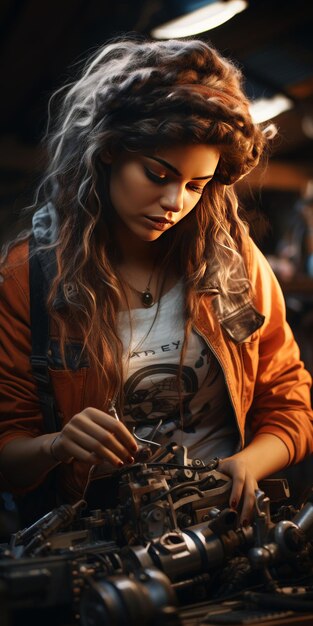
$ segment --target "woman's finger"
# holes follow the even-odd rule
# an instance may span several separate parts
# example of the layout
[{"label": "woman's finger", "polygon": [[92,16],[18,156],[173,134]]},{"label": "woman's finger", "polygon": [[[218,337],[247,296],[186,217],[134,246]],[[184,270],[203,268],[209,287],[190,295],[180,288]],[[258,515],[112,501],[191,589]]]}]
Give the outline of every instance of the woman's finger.
[{"label": "woman's finger", "polygon": [[240,501],[241,500],[244,488],[244,477],[242,476],[235,475],[235,477],[233,477],[232,487],[230,496],[229,501],[230,506],[235,509],[237,508]]},{"label": "woman's finger", "polygon": [[258,487],[256,482],[254,478],[250,476],[246,477],[245,485],[243,493],[243,502],[242,509],[240,517],[240,523],[244,526],[248,525],[251,519],[253,511],[255,504],[255,491]]},{"label": "woman's finger", "polygon": [[232,486],[229,501],[229,505],[236,510],[241,499],[244,487],[245,479],[245,474],[244,469],[239,463],[232,459],[222,459],[219,463],[218,469],[226,474],[232,478]]},{"label": "woman's finger", "polygon": [[106,449],[111,452],[124,462],[132,462],[134,452],[121,445],[114,435],[106,429],[99,426],[95,423],[85,418],[80,418],[73,422],[71,421],[64,429],[64,434],[67,438],[72,440],[85,449],[93,452],[100,457],[106,456]]},{"label": "woman's finger", "polygon": [[81,445],[75,441],[67,438],[61,433],[60,434],[53,444],[55,457],[66,462],[67,459],[72,458],[78,461],[95,464],[100,464],[104,459],[106,460],[115,467],[121,467],[124,463],[121,459],[108,449],[104,449],[101,457],[92,449],[92,445],[89,449]]},{"label": "woman's finger", "polygon": [[126,449],[131,449],[134,453],[138,447],[135,439],[122,422],[117,420],[113,417],[106,413],[92,407],[88,407],[79,415],[83,414],[103,428],[106,429],[113,434],[117,439]]}]

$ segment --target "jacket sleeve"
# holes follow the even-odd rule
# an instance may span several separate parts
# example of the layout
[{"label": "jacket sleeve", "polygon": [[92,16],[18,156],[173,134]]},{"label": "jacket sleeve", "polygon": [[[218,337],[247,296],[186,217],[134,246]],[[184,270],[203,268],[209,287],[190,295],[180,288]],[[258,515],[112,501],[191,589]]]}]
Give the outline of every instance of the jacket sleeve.
[{"label": "jacket sleeve", "polygon": [[4,446],[11,440],[18,437],[34,437],[43,433],[43,422],[38,399],[36,383],[32,375],[30,360],[31,348],[31,339],[29,309],[29,299],[28,244],[25,242],[15,247],[10,253],[5,266],[1,271],[0,280],[0,453]]},{"label": "jacket sleeve", "polygon": [[276,435],[283,440],[289,451],[289,463],[297,463],[308,454],[313,452],[313,415],[310,397],[311,377],[300,360],[299,349],[292,332],[286,320],[285,302],[280,286],[266,259],[255,245],[251,242],[251,265],[252,273],[251,277],[255,292],[255,301],[256,307],[265,317],[265,321],[259,332],[259,359],[253,401],[247,420],[253,434],[260,433],[270,433]]}]

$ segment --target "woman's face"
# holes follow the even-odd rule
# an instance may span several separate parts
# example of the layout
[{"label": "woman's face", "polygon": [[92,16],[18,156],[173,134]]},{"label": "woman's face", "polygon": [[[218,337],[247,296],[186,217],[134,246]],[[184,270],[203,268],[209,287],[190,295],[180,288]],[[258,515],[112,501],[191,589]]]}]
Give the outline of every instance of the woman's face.
[{"label": "woman's face", "polygon": [[217,146],[197,145],[178,146],[134,155],[128,153],[111,161],[110,194],[112,203],[118,217],[117,224],[139,238],[142,241],[155,241],[166,231],[173,227],[194,209],[202,194],[204,187],[213,176],[219,159],[220,154]]}]

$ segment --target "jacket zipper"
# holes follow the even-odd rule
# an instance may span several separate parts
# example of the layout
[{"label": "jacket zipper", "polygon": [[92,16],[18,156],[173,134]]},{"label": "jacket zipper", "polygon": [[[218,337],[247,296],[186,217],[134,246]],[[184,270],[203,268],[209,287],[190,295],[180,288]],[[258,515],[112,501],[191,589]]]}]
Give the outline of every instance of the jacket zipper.
[{"label": "jacket zipper", "polygon": [[202,338],[213,354],[218,362],[221,368],[223,374],[226,387],[232,408],[233,408],[237,429],[240,439],[241,450],[244,445],[243,439],[239,425],[239,421],[232,394],[230,389],[225,371],[220,358],[216,351],[210,342],[204,334],[195,326],[193,326],[194,331]]}]

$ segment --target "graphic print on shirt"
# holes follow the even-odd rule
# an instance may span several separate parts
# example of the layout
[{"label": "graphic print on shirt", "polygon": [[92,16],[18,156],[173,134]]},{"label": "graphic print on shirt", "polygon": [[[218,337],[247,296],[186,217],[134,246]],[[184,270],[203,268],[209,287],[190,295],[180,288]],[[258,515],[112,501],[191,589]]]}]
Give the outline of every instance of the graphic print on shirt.
[{"label": "graphic print on shirt", "polygon": [[[128,380],[125,386],[125,413],[135,422],[158,422],[158,420],[175,422],[179,416],[179,405],[177,383],[178,365],[172,364],[160,364],[144,367],[133,374]],[[197,377],[192,368],[184,366],[182,369],[181,384],[183,396],[183,408],[184,414],[187,420],[190,413],[188,406],[190,401],[194,394],[198,389],[198,384]]]},{"label": "graphic print on shirt", "polygon": [[[128,379],[124,386],[125,398],[124,411],[128,421],[137,424],[158,423],[161,419],[163,424],[171,424],[172,428],[180,425],[180,419],[179,396],[177,382],[179,371],[179,365],[172,363],[159,363],[157,364],[147,365],[137,369]],[[207,374],[210,357],[208,347],[201,350],[192,367],[183,364],[181,371],[180,382],[182,403],[183,421],[183,430],[188,432],[195,417],[195,407],[191,405],[199,390],[199,380],[196,370],[203,368]],[[205,382],[213,385],[218,372],[216,368],[210,367],[210,380]],[[205,402],[199,407],[201,413],[211,407],[206,394]]]}]

